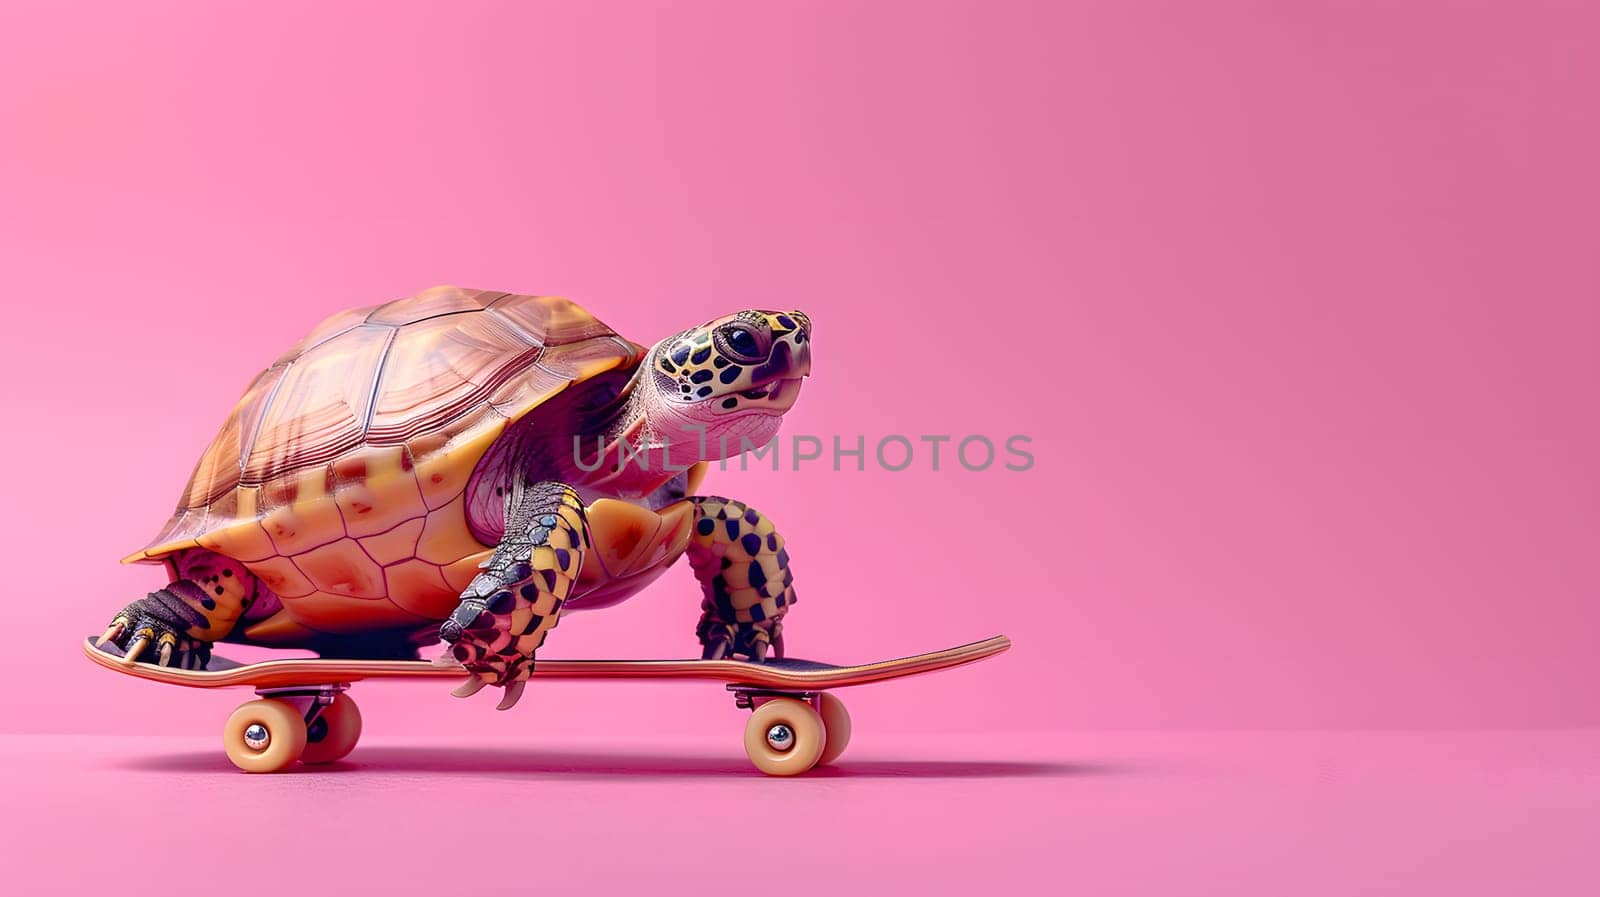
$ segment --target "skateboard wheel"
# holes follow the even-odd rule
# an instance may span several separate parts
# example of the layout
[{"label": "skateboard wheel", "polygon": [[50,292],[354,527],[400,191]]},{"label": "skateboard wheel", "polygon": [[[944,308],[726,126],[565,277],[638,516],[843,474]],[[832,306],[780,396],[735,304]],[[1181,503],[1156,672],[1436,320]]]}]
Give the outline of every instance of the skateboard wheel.
[{"label": "skateboard wheel", "polygon": [[790,776],[803,773],[814,767],[823,753],[827,735],[822,718],[809,703],[789,698],[775,698],[758,706],[745,726],[744,743],[747,754],[755,766],[764,773],[775,776]]},{"label": "skateboard wheel", "polygon": [[819,698],[820,715],[824,725],[826,736],[823,751],[816,765],[827,765],[838,759],[848,746],[852,731],[851,720],[844,703],[830,692],[822,692]]},{"label": "skateboard wheel", "polygon": [[306,764],[322,764],[334,762],[347,756],[356,746],[362,730],[362,719],[356,703],[347,695],[341,692],[335,696],[333,702],[325,706],[320,713],[307,727],[307,742],[300,759]]},{"label": "skateboard wheel", "polygon": [[239,707],[229,718],[224,728],[224,746],[228,757],[237,767],[246,772],[263,773],[279,771],[299,759],[306,746],[307,727],[299,711],[285,701],[262,699],[249,702]]}]

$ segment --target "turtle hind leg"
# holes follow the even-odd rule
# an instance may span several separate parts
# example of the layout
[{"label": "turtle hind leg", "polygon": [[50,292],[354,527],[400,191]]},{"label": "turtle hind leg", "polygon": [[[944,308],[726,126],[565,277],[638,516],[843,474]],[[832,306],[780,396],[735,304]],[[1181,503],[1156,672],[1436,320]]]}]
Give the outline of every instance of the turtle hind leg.
[{"label": "turtle hind leg", "polygon": [[789,560],[784,541],[768,517],[745,504],[725,498],[708,496],[687,498],[696,508],[687,555],[704,593],[701,618],[695,632],[703,647],[703,658],[713,660],[740,654],[760,663],[770,654],[782,658],[782,620],[796,600]]},{"label": "turtle hind leg", "polygon": [[195,549],[178,553],[168,560],[173,579],[167,586],[127,605],[114,617],[97,644],[103,647],[114,646],[121,652],[125,663],[143,661],[186,669],[203,669],[210,658],[210,645],[229,634],[252,603],[259,588],[256,578],[243,564],[209,550]]}]

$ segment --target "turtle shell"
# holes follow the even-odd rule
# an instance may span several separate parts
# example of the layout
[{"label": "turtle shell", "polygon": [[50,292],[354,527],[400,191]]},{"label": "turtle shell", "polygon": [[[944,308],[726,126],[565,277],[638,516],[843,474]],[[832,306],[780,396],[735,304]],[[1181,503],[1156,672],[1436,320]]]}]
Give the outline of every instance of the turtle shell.
[{"label": "turtle shell", "polygon": [[[416,592],[418,583],[393,581],[410,577],[449,592],[465,586],[484,550],[467,529],[464,510],[466,486],[477,462],[511,422],[521,419],[567,387],[605,372],[636,366],[645,353],[570,300],[437,286],[411,298],[340,313],[324,321],[253,381],[197,464],[172,518],[150,544],[124,562],[159,562],[175,551],[202,546],[243,562],[286,602],[314,597],[371,601],[398,591]],[[431,617],[433,608],[403,608],[410,613]],[[406,564],[419,559],[428,569],[409,570]]]}]

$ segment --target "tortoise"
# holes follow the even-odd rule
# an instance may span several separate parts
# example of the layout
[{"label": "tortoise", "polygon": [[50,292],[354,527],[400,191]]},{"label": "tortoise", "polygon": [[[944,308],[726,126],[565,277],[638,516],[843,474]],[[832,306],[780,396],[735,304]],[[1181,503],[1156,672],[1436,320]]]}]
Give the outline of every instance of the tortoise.
[{"label": "tortoise", "polygon": [[541,644],[564,612],[612,606],[634,595],[686,553],[704,594],[696,632],[705,659],[782,657],[782,620],[796,599],[785,542],[767,516],[740,501],[696,494],[708,463],[768,444],[810,370],[810,318],[798,311],[744,310],[671,335],[647,349],[624,338],[578,305],[560,298],[437,286],[415,296],[334,314],[256,377],[201,457],[170,521],[149,544],[123,561],[165,564],[171,582],[118,612],[99,640],[122,650],[124,661],[203,669],[216,642],[310,649],[325,657],[418,659],[420,649],[444,641],[469,677],[455,692],[465,697],[487,685],[503,686],[502,710],[518,700]]}]

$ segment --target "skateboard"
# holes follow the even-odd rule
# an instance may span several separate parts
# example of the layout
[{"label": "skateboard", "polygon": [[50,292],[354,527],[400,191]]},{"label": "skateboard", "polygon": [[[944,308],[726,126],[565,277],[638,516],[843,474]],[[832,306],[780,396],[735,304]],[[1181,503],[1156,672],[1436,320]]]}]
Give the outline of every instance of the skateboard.
[{"label": "skateboard", "polygon": [[[777,776],[796,775],[839,758],[849,742],[851,725],[847,710],[831,689],[869,684],[948,669],[998,655],[1010,647],[1009,638],[997,636],[985,640],[919,655],[855,665],[837,665],[785,657],[760,663],[732,660],[540,660],[533,673],[534,680],[704,680],[724,683],[739,708],[752,710],[743,738],[746,755],[761,772]],[[203,670],[183,670],[143,663],[125,664],[115,646],[97,647],[92,637],[84,640],[81,649],[94,663],[120,673],[167,684],[198,688],[252,687],[259,697],[238,707],[224,726],[224,748],[231,762],[246,772],[276,772],[296,762],[319,764],[337,761],[353,751],[362,730],[359,711],[347,692],[353,682],[381,679],[423,680],[462,679],[462,667],[418,660],[282,659],[243,664],[214,656]]]}]

